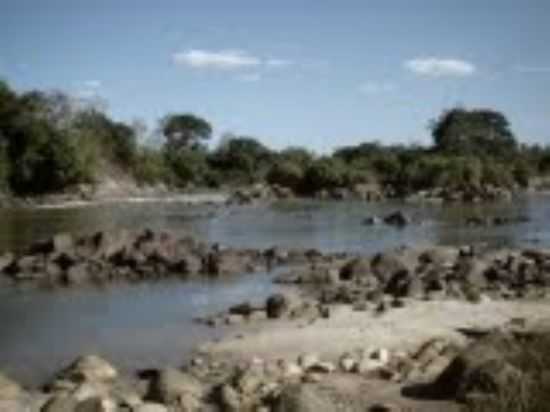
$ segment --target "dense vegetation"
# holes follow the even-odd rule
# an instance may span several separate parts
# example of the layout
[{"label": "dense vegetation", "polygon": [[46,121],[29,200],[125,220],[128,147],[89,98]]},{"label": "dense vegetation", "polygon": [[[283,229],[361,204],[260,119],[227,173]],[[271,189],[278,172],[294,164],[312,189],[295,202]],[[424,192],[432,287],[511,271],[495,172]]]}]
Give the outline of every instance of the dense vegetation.
[{"label": "dense vegetation", "polygon": [[17,93],[0,80],[0,189],[18,195],[32,195],[68,190],[84,183],[93,184],[101,180],[103,174],[116,170],[134,178],[138,184],[164,183],[171,187],[238,185],[265,182],[288,187],[299,193],[312,194],[320,190],[373,182],[392,187],[400,194],[438,186],[453,187],[476,186],[488,184],[507,187],[527,185],[531,176],[547,174],[550,170],[550,148],[518,144],[505,115],[492,110],[471,110],[457,108],[444,112],[431,126],[434,143],[432,147],[402,146],[385,146],[371,142],[339,149],[329,156],[317,156],[302,148],[290,148],[280,151],[271,150],[255,138],[226,134],[217,148],[210,151],[205,143],[212,137],[212,127],[206,120],[191,114],[174,113],[160,120],[159,128],[163,143],[153,148],[139,143],[139,129],[113,119],[96,107],[79,102],[62,93],[36,91]]}]

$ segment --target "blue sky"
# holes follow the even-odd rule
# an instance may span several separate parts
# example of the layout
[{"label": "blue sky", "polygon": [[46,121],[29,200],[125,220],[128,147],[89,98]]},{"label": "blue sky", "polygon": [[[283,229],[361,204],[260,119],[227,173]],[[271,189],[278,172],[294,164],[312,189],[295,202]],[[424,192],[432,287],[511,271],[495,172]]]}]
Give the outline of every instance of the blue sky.
[{"label": "blue sky", "polygon": [[428,121],[456,103],[469,107],[489,107],[501,110],[510,118],[514,130],[521,141],[550,143],[550,46],[550,1],[466,0],[349,0],[345,1],[297,0],[260,1],[256,0],[209,1],[159,0],[2,0],[0,4],[0,75],[17,89],[59,89],[81,97],[99,96],[108,102],[108,111],[119,120],[143,119],[151,126],[167,112],[193,112],[212,121],[217,135],[227,131],[255,136],[273,148],[302,144],[322,153],[335,147],[373,140],[389,143],[429,142]]}]

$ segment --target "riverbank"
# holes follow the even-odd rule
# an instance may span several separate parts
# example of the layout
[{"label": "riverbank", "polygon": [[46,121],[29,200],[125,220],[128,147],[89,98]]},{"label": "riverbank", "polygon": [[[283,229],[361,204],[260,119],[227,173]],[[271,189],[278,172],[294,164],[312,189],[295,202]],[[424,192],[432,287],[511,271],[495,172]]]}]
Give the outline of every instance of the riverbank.
[{"label": "riverbank", "polygon": [[[0,404],[9,410],[72,411],[88,410],[105,411],[129,410],[139,412],[178,410],[279,411],[350,411],[379,410],[456,411],[479,396],[494,396],[506,384],[527,372],[515,370],[497,344],[511,340],[511,345],[521,346],[521,340],[534,334],[545,334],[550,316],[547,294],[550,251],[542,248],[488,250],[468,247],[401,248],[367,256],[331,255],[307,252],[295,260],[279,247],[261,255],[293,265],[272,280],[285,285],[280,292],[259,301],[253,297],[218,314],[197,319],[212,326],[228,325],[224,339],[201,343],[186,365],[138,371],[136,375],[124,373],[98,356],[84,356],[49,380],[43,388],[23,388],[5,377],[0,379]],[[142,233],[134,237],[116,238],[102,249],[116,253],[137,241],[163,241],[172,246],[174,241],[155,233]],[[69,245],[64,235],[38,246],[56,250]],[[480,372],[491,385],[485,386],[475,378]],[[471,352],[481,354],[483,363],[471,358]],[[222,272],[217,276],[230,276],[232,272]],[[464,364],[466,369],[456,367],[457,362]],[[94,238],[83,237],[83,244]]]}]

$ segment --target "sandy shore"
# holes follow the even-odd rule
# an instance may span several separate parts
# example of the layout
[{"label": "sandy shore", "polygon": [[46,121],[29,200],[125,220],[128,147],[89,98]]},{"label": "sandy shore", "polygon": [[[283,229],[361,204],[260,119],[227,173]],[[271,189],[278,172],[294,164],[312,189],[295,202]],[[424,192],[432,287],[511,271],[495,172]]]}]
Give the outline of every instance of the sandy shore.
[{"label": "sandy shore", "polygon": [[334,306],[329,319],[318,318],[312,322],[305,319],[290,320],[286,319],[267,321],[259,325],[242,325],[237,328],[225,339],[219,342],[206,344],[203,349],[226,356],[248,358],[255,356],[268,359],[279,358],[295,358],[302,353],[315,353],[328,360],[335,360],[345,352],[354,350],[384,348],[399,351],[413,350],[423,343],[431,339],[440,337],[460,345],[465,344],[466,337],[458,329],[488,329],[504,325],[514,318],[525,318],[531,322],[535,322],[550,318],[550,305],[545,301],[486,301],[476,304],[457,300],[433,301],[428,302],[411,300],[403,308],[393,309],[382,315],[377,316],[370,312],[356,312],[348,305]]}]

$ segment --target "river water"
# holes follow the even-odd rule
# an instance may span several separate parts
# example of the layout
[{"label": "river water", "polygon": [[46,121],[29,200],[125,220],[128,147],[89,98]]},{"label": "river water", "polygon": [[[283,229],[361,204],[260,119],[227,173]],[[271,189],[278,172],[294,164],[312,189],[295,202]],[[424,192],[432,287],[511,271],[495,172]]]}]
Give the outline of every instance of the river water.
[{"label": "river water", "polygon": [[[176,202],[140,203],[113,203],[86,207],[15,210],[0,210],[0,251],[21,249],[34,240],[45,238],[59,231],[82,233],[115,228],[169,230],[177,234],[191,233],[206,241],[241,247],[265,248],[274,246],[317,248],[326,251],[353,251],[367,254],[401,245],[445,244],[458,245],[483,242],[493,246],[550,246],[550,198],[543,195],[522,196],[511,203],[471,206],[406,205],[396,202],[370,204],[355,202],[288,202],[256,207],[188,206]],[[216,331],[194,322],[192,318],[221,310],[229,305],[248,299],[260,301],[275,290],[268,273],[260,273],[219,280],[167,281],[97,288],[46,290],[0,288],[0,370],[27,384],[41,383],[62,366],[80,354],[97,353],[113,361],[116,365],[128,370],[170,364],[179,365],[192,348],[206,340],[217,338],[224,330]],[[414,218],[416,223],[401,229],[385,226],[365,226],[361,224],[366,217],[387,214],[396,210],[403,210]],[[530,217],[529,223],[477,228],[464,225],[465,219],[472,216]]]}]

